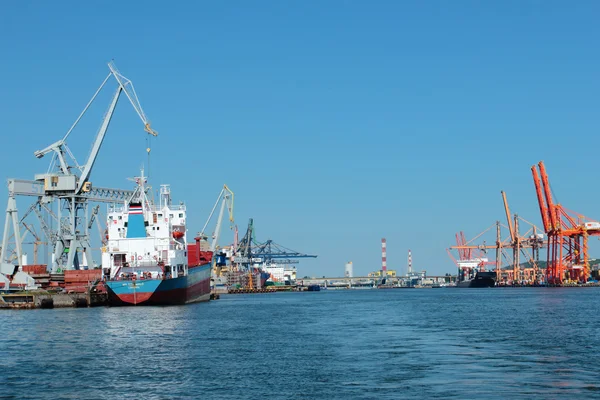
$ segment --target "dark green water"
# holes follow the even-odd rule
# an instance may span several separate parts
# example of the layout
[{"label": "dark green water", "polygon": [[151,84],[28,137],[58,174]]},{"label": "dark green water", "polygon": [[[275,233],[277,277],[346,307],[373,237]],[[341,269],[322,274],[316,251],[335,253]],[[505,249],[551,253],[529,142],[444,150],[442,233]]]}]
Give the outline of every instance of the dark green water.
[{"label": "dark green water", "polygon": [[600,398],[600,327],[598,319],[600,292],[597,288],[465,289],[444,288],[423,290],[365,290],[223,296],[219,301],[178,307],[102,308],[0,312],[0,398],[29,399],[171,399],[382,399],[411,398],[497,399]]}]

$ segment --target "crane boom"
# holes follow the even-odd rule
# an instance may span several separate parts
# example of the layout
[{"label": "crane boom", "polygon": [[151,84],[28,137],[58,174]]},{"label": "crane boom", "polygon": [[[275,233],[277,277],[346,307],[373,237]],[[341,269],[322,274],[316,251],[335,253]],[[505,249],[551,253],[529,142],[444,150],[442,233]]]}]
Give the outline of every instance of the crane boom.
[{"label": "crane boom", "polygon": [[511,241],[514,242],[516,237],[515,232],[513,225],[513,221],[512,221],[510,212],[505,192],[501,190],[501,193],[503,200],[506,215],[509,229],[511,238]]},{"label": "crane boom", "polygon": [[213,236],[212,242],[210,247],[210,251],[214,252],[216,249],[218,241],[220,234],[222,219],[224,212],[225,205],[225,201],[222,201],[221,207],[220,210],[219,215]]},{"label": "crane boom", "polygon": [[88,229],[92,229],[91,228],[94,222],[99,211],[99,207],[97,204],[92,210],[92,211],[88,225]]},{"label": "crane boom", "polygon": [[117,90],[106,114],[105,115],[103,122],[97,135],[90,154],[82,172],[79,181],[76,191],[78,195],[88,180],[105,136],[122,90],[121,85]]},{"label": "crane boom", "polygon": [[549,219],[548,210],[545,204],[542,190],[541,186],[541,182],[535,164],[531,168],[539,206],[543,225],[545,232],[549,232],[550,228],[550,224]]},{"label": "crane boom", "polygon": [[157,132],[151,128],[151,125],[142,108],[136,93],[132,82],[121,74],[116,67],[113,61],[108,63],[109,68],[114,76],[118,82],[120,87],[125,93],[135,110],[138,115],[144,124],[146,132],[154,136],[158,136],[158,132]]},{"label": "crane boom", "polygon": [[222,202],[214,232],[212,238],[212,242],[210,248],[211,251],[215,251],[218,244],[218,239],[219,239],[225,206],[227,206],[230,224],[230,228],[233,229],[234,219],[233,213],[234,199],[234,193],[229,189],[227,185],[224,185],[218,196],[216,201],[202,230],[199,236],[205,236],[205,231],[220,201]]},{"label": "crane boom", "polygon": [[545,168],[543,161],[540,161],[538,165],[539,165],[540,173],[545,195],[552,228],[555,231],[558,227],[558,217],[556,213],[556,208],[553,202],[549,181]]}]

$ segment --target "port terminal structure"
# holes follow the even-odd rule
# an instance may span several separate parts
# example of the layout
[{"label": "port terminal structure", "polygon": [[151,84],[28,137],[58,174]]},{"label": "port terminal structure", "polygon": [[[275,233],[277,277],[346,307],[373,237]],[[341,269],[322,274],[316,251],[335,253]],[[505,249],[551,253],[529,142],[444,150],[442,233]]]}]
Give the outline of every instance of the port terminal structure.
[{"label": "port terminal structure", "polygon": [[[456,234],[456,245],[447,249],[448,255],[456,265],[460,273],[469,273],[473,268],[483,272],[487,266],[492,266],[496,273],[496,282],[500,285],[542,285],[545,281],[544,275],[540,267],[540,249],[547,245],[541,229],[517,214],[511,214],[506,193],[501,191],[507,226],[498,221],[468,241],[462,231]],[[496,238],[494,245],[489,245],[484,242],[476,245],[481,236],[495,228]],[[495,261],[490,261],[487,255],[488,250],[495,250]],[[529,226],[525,233],[520,233],[521,225]],[[508,237],[503,237],[502,227],[508,231]],[[458,256],[454,257],[451,251],[456,249]],[[522,265],[522,260],[526,262]]]},{"label": "port terminal structure", "polygon": [[537,166],[539,170],[539,176],[535,164],[531,168],[535,189],[544,229],[548,237],[546,278],[549,285],[561,285],[565,283],[575,283],[586,284],[590,277],[589,242],[589,236],[600,236],[600,222],[592,220],[579,213],[569,210],[560,204],[554,202],[548,177],[544,163],[540,161]]},{"label": "port terminal structure", "polygon": [[250,217],[246,232],[240,241],[237,240],[237,229],[234,241],[234,247],[235,251],[232,260],[235,267],[240,268],[249,268],[255,264],[264,265],[268,265],[272,263],[289,264],[296,264],[300,258],[315,258],[318,256],[299,252],[280,245],[270,239],[263,242],[256,241],[256,234],[254,224],[254,219]]},{"label": "port terminal structure", "polygon": [[264,284],[294,287],[296,283],[296,270],[293,264],[297,264],[301,258],[316,258],[317,255],[302,253],[283,246],[270,239],[264,242],[259,242],[256,238],[256,232],[253,218],[250,218],[244,235],[240,240],[237,226],[233,226],[234,232],[234,240],[232,246],[216,247],[216,252],[213,258],[213,269],[212,280],[216,287],[221,286],[225,293],[235,290],[245,292],[253,292],[264,289]]},{"label": "port terminal structure", "polygon": [[381,286],[379,278],[371,276],[341,277],[325,277],[319,278],[315,277],[305,278],[300,278],[297,283],[299,287],[307,287],[311,285],[318,285],[323,288],[338,289],[350,289],[377,288],[381,289],[392,288],[417,288],[436,287],[453,286],[456,282],[456,276],[445,275],[441,276],[424,276],[421,274],[417,279],[415,274],[410,277],[398,277],[388,278],[387,284]]},{"label": "port terminal structure", "polygon": [[[568,209],[554,201],[549,180],[544,163],[542,161],[531,167],[535,191],[543,225],[541,229],[516,214],[511,215],[505,192],[501,192],[507,221],[507,225],[502,225],[499,221],[471,239],[467,241],[463,232],[456,233],[456,246],[450,246],[447,250],[450,257],[458,267],[459,271],[473,269],[483,270],[489,265],[495,267],[497,284],[519,286],[537,285],[558,286],[588,285],[593,283],[592,272],[599,274],[590,266],[589,247],[589,236],[600,236],[600,222]],[[483,235],[496,227],[496,239],[493,245],[478,242]],[[495,250],[495,261],[489,261],[487,254],[488,250]],[[544,247],[547,251],[546,261],[540,261],[540,252]],[[522,235],[519,230],[520,224],[525,224],[530,228]],[[508,230],[508,238],[503,238],[502,227]],[[457,251],[457,258],[452,253],[452,249]]]},{"label": "port terminal structure", "polygon": [[[34,175],[34,180],[8,178],[8,202],[0,256],[0,283],[16,283],[26,288],[33,286],[33,279],[22,273],[25,239],[28,233],[34,231],[33,225],[26,222],[27,217],[37,218],[35,225],[44,233],[45,241],[41,240],[40,235],[32,234],[38,244],[45,243],[52,248],[52,272],[79,269],[84,263],[84,259],[94,265],[90,235],[90,230],[98,213],[98,206],[90,210],[90,203],[109,203],[122,202],[133,194],[131,190],[97,187],[92,186],[91,178],[94,166],[121,94],[126,96],[144,125],[145,132],[151,136],[157,136],[142,108],[132,82],[120,73],[113,62],[108,63],[109,73],[63,138],[34,153],[36,159],[52,154],[51,162],[47,172]],[[84,164],[79,164],[67,144],[68,138],[112,76],[116,82],[117,87],[94,140],[89,154]],[[36,199],[21,217],[18,212],[16,200],[21,197]],[[83,259],[78,258],[79,253],[83,254]],[[21,274],[23,280],[15,279]],[[146,149],[150,155],[150,146]]]}]

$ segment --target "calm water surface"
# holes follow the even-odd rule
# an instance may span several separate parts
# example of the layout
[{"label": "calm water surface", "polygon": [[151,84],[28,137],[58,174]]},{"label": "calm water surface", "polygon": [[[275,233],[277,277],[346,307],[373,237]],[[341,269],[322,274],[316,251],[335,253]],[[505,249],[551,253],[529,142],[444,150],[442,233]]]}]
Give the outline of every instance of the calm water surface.
[{"label": "calm water surface", "polygon": [[358,290],[223,296],[220,300],[207,303],[174,307],[102,308],[22,311],[0,311],[0,398],[22,399],[122,399],[223,399],[270,398],[327,399],[442,398],[469,399],[600,398],[600,326],[598,322],[600,290],[595,288],[467,289],[444,288],[424,290]]}]

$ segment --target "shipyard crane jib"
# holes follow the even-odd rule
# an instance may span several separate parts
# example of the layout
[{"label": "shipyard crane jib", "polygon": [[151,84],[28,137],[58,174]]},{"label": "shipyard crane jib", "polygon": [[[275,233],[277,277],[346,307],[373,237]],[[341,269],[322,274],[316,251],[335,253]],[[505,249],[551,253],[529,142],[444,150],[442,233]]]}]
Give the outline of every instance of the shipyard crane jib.
[{"label": "shipyard crane jib", "polygon": [[[22,251],[17,212],[16,196],[37,196],[36,208],[41,209],[53,209],[47,206],[57,202],[57,214],[54,218],[57,226],[49,233],[47,225],[43,226],[47,241],[54,246],[54,261],[52,269],[72,269],[78,267],[77,252],[81,248],[88,260],[92,261],[88,219],[88,202],[119,202],[131,195],[132,191],[104,188],[92,188],[90,177],[120,96],[123,92],[142,121],[146,132],[153,136],[157,136],[157,132],[153,130],[140,104],[132,82],[120,74],[113,62],[108,63],[110,72],[63,138],[45,148],[34,153],[38,159],[49,153],[54,153],[48,172],[43,174],[37,174],[34,181],[9,179],[9,196],[0,261],[3,271],[9,270],[11,266],[6,266],[6,252],[11,222],[16,245],[18,266],[20,266]],[[118,85],[110,103],[99,130],[96,135],[89,155],[84,165],[79,165],[67,145],[66,140],[112,75],[115,79]],[[56,158],[58,161],[57,170],[53,170]],[[71,159],[69,163],[67,156]]]},{"label": "shipyard crane jib", "polygon": [[515,234],[515,230],[514,230],[509,207],[505,192],[501,190],[501,193],[503,200],[508,225],[509,231],[511,237],[511,241],[515,241],[517,235]]},{"label": "shipyard crane jib", "polygon": [[541,216],[545,232],[549,232],[551,230],[550,223],[549,215],[549,211],[546,206],[544,201],[544,197],[541,186],[541,182],[535,165],[531,167],[531,169],[533,178]]},{"label": "shipyard crane jib", "polygon": [[220,200],[222,202],[219,214],[210,246],[210,251],[214,252],[217,249],[225,206],[227,206],[230,224],[230,229],[233,229],[234,225],[234,217],[233,213],[234,201],[234,193],[229,188],[225,184],[220,192],[208,218],[200,233],[201,238],[206,238],[205,232],[208,225],[213,216]]},{"label": "shipyard crane jib", "polygon": [[156,137],[159,133],[151,128],[151,124],[144,112],[139,101],[138,97],[132,82],[121,74],[116,67],[113,61],[107,63],[112,74],[118,82],[121,88],[126,95],[138,115],[142,121],[144,125],[144,130],[149,134]]},{"label": "shipyard crane jib", "polygon": [[120,94],[123,89],[120,85],[114,96],[107,112],[104,118],[103,122],[94,142],[91,152],[81,173],[77,187],[74,194],[80,194],[83,188],[87,183],[89,189],[88,180],[102,144],[104,140],[107,130],[115,110]]}]

